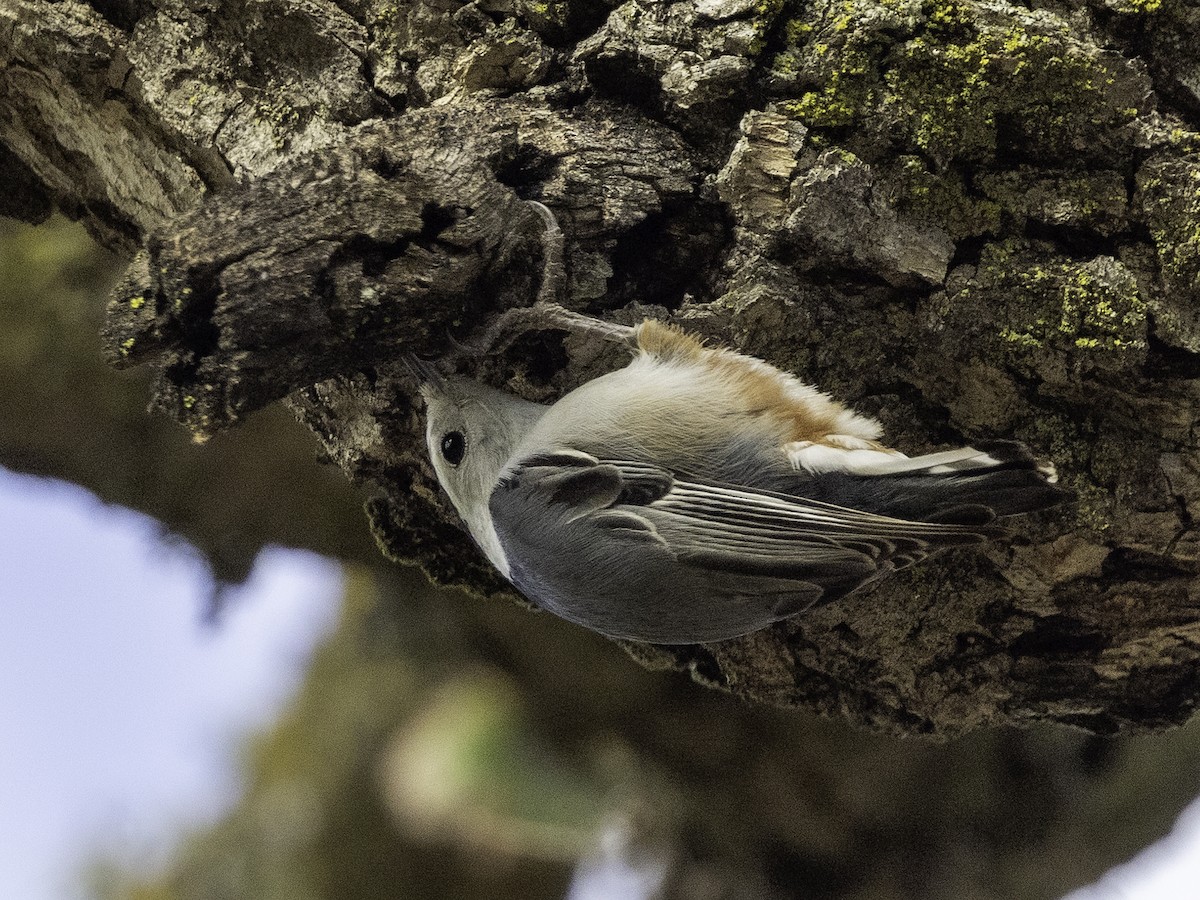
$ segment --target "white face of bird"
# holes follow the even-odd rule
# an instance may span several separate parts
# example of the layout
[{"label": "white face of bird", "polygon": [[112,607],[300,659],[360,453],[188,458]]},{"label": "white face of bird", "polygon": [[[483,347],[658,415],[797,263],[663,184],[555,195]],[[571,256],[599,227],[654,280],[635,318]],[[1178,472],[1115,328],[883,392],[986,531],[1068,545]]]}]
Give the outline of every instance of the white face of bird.
[{"label": "white face of bird", "polygon": [[439,480],[458,512],[477,535],[476,525],[488,518],[487,503],[502,471],[522,437],[546,408],[467,379],[432,377],[420,386],[427,410],[426,438],[431,460]]}]

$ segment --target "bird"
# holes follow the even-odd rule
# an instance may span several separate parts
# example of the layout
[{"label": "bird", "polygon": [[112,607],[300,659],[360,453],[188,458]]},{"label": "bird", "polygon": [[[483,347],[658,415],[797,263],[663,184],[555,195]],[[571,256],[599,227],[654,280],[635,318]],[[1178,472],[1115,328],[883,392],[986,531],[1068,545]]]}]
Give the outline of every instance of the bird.
[{"label": "bird", "polygon": [[996,519],[1046,509],[1068,499],[1052,464],[1040,462],[1021,442],[999,440],[911,457],[881,443],[882,426],[798,378],[760,359],[704,340],[670,323],[648,318],[635,327],[614,325],[545,303],[512,311],[518,326],[579,330],[630,344],[629,364],[588,381],[551,404],[535,403],[460,375],[444,375],[426,361],[408,357],[426,407],[426,442],[436,477],[480,549],[500,573],[538,607],[612,638],[662,644],[710,643],[742,636],[854,593],[945,548],[982,544],[1006,534]]}]

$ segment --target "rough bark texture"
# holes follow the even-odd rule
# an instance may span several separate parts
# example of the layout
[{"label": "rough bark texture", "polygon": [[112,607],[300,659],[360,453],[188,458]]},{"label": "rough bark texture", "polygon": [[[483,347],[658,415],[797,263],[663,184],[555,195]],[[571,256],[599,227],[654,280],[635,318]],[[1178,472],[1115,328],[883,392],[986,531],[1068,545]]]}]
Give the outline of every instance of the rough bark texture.
[{"label": "rough bark texture", "polygon": [[[909,452],[967,439],[1014,436],[1055,460],[1080,501],[1071,509],[1021,524],[1009,544],[946,559],[747,639],[685,649],[629,648],[648,665],[690,668],[698,678],[753,700],[824,710],[882,730],[950,734],[994,723],[1055,720],[1105,733],[1163,727],[1189,718],[1200,686],[1200,620],[1195,582],[1200,556],[1190,508],[1200,495],[1195,413],[1200,372],[1196,177],[1200,177],[1200,71],[1189,49],[1200,36],[1200,14],[1175,0],[1016,4],[963,0],[809,3],[686,0],[672,3],[372,2],[293,0],[95,4],[9,0],[0,10],[0,171],[19,174],[22,187],[0,197],[5,213],[37,219],[51,202],[84,219],[111,247],[141,251],[110,306],[107,337],[112,358],[156,367],[155,404],[205,437],[285,395],[349,475],[373,483],[372,524],[390,555],[419,561],[440,578],[494,589],[424,464],[411,386],[393,364],[399,349],[436,353],[537,291],[537,225],[517,199],[538,197],[556,212],[567,238],[568,305],[631,321],[647,304],[691,328],[793,370],[883,421],[896,444]],[[481,373],[530,397],[548,399],[615,362],[611,355],[533,335]]]},{"label": "rough bark texture", "polygon": [[243,581],[262,547],[271,544],[302,547],[339,558],[367,563],[380,559],[362,514],[364,496],[333,468],[315,462],[316,440],[283,409],[268,409],[203,446],[195,445],[184,428],[163,416],[146,416],[148,372],[116,372],[100,358],[97,334],[104,321],[104,292],[120,270],[111,255],[98,252],[79,226],[57,219],[35,230],[0,219],[0,465],[34,475],[55,477],[83,485],[103,500],[146,512],[199,550],[219,584]]},{"label": "rough bark texture", "polygon": [[[348,639],[347,689],[332,701],[317,691],[313,746],[330,749],[305,782],[285,757],[284,790],[249,796],[250,816],[209,849],[215,881],[263,873],[285,847],[280,896],[433,896],[416,863],[432,858],[445,893],[481,881],[477,854],[407,856],[384,821],[372,751],[402,715],[414,673],[436,681],[486,660],[518,685],[547,741],[585,755],[617,734],[664,809],[687,860],[678,896],[1054,897],[1158,834],[1198,785],[1190,733],[1113,742],[1066,730],[979,731],[995,723],[1067,722],[1101,732],[1157,729],[1189,718],[1198,689],[1197,417],[1200,129],[1200,15],[1179,0],[698,2],[262,0],[119,0],[113,3],[0,1],[0,213],[35,223],[59,207],[133,262],[111,302],[105,334],[111,359],[154,369],[153,403],[203,437],[240,425],[196,449],[167,418],[139,419],[146,382],[80,365],[97,312],[56,287],[1,299],[0,457],[6,465],[69,478],[154,515],[198,544],[224,578],[239,578],[262,542],[281,541],[364,559],[350,484],[298,468],[306,447],[276,419],[247,416],[283,396],[348,475],[374,489],[369,517],[385,552],[480,592],[504,590],[457,526],[426,464],[412,387],[394,360],[404,347],[434,356],[484,326],[493,311],[530,302],[539,284],[538,224],[516,200],[536,197],[554,209],[567,237],[568,305],[630,322],[649,310],[795,371],[883,421],[902,450],[1012,435],[1057,461],[1079,504],[1020,526],[1009,545],[935,561],[878,589],[742,640],[695,648],[627,647],[648,666],[681,669],[748,700],[821,710],[844,722],[900,734],[977,732],[947,745],[866,735],[623,666],[602,640],[547,617],[395,587]],[[529,335],[478,374],[534,399],[549,399],[620,361],[618,352],[549,335]],[[323,778],[314,832],[287,828],[277,803]],[[528,867],[508,878],[530,897]]]}]

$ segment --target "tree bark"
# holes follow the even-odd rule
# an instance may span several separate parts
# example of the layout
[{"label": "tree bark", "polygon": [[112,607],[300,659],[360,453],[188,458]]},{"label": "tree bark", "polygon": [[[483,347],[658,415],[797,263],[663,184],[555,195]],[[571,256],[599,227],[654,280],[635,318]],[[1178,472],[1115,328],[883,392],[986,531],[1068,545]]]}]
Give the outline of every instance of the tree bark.
[{"label": "tree bark", "polygon": [[[1195,433],[1200,340],[1196,303],[1197,68],[1185,49],[1200,30],[1198,14],[1179,3],[1121,0],[1024,6],[970,2],[788,3],[708,2],[390,4],[280,0],[251,5],[191,2],[96,4],[10,0],[0,12],[2,171],[29,176],[0,200],[8,213],[34,220],[52,203],[80,217],[112,248],[139,253],[111,303],[105,336],[113,361],[155,367],[154,404],[204,437],[285,396],[349,476],[375,485],[371,525],[394,558],[415,559],[442,579],[497,588],[456,526],[425,461],[411,385],[394,363],[402,348],[434,355],[537,292],[537,222],[517,201],[536,197],[555,210],[567,238],[567,305],[631,322],[647,308],[804,376],[883,422],[903,450],[1012,435],[1056,461],[1078,504],[1018,525],[1010,543],[949,558],[742,640],[685,648],[629,647],[646,664],[690,669],[698,679],[757,701],[818,709],[891,732],[950,734],[1004,722],[1062,721],[1103,733],[1166,727],[1191,716],[1200,679],[1196,578],[1200,558],[1189,506],[1200,492]],[[480,373],[528,396],[546,400],[613,364],[611,355],[533,335]]]},{"label": "tree bark", "polygon": [[[824,896],[1048,896],[1114,861],[1158,830],[1196,787],[1185,734],[1147,748],[1064,732],[994,733],[985,726],[1056,721],[1104,734],[1166,728],[1191,717],[1200,676],[1196,534],[1190,509],[1200,496],[1196,432],[1200,345],[1196,178],[1200,176],[1200,15],[1178,0],[1066,0],[1027,6],[970,0],[601,2],[296,0],[124,0],[114,3],[1,0],[0,46],[0,213],[35,223],[60,208],[132,263],[112,299],[103,333],[113,362],[153,369],[152,403],[203,439],[239,425],[201,450],[132,414],[146,388],[67,366],[95,321],[42,317],[71,338],[47,370],[7,364],[0,388],[0,451],[6,464],[80,480],[108,498],[149,511],[197,543],[224,578],[239,578],[264,541],[286,541],[357,559],[367,557],[350,487],[295,468],[304,448],[275,421],[246,417],[283,397],[351,480],[371,486],[370,523],[386,553],[474,591],[505,591],[459,528],[427,465],[413,387],[395,360],[404,348],[434,357],[536,294],[541,264],[537,221],[518,200],[539,199],[555,211],[566,237],[566,305],[626,323],[657,314],[792,371],[880,420],[905,452],[991,437],[1016,437],[1056,462],[1079,503],[1018,525],[1011,542],[930,562],[875,589],[740,640],[689,648],[625,647],[634,657],[764,705],[744,708],[599,658],[603,642],[542,617],[507,616],[481,603],[447,659],[499,658],[561,743],[617,731],[647,766],[678,780],[687,853],[752,889],[803,884]],[[531,334],[475,373],[533,399],[548,400],[621,361],[612,349]],[[767,706],[801,707],[892,734],[974,735],[947,748],[825,728]],[[66,399],[94,440],[21,426]],[[49,298],[5,311],[5,325],[58,309]],[[37,395],[55,369],[86,388]],[[1110,810],[1138,827],[1094,831]],[[1144,798],[1127,816],[1121,797]]]},{"label": "tree bark", "polygon": [[331,467],[316,463],[317,440],[283,409],[268,409],[202,447],[175,421],[145,414],[149,372],[116,372],[100,357],[97,334],[104,322],[104,292],[118,272],[115,257],[98,251],[79,226],[58,219],[38,229],[24,228],[0,219],[0,464],[30,474],[60,478],[84,486],[106,502],[122,504],[153,516],[173,535],[191,543],[206,560],[218,584],[238,583],[246,577],[263,545],[297,546],[364,564],[380,559],[362,513],[365,496]]}]

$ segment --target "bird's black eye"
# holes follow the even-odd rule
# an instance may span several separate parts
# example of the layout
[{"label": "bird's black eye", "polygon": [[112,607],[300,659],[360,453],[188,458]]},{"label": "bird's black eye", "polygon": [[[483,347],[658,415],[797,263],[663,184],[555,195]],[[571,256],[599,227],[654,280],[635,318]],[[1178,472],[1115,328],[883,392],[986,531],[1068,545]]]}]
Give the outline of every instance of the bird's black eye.
[{"label": "bird's black eye", "polygon": [[443,458],[452,466],[457,466],[462,460],[465,454],[466,444],[464,435],[459,431],[450,431],[442,436],[440,447]]}]

